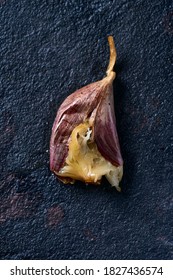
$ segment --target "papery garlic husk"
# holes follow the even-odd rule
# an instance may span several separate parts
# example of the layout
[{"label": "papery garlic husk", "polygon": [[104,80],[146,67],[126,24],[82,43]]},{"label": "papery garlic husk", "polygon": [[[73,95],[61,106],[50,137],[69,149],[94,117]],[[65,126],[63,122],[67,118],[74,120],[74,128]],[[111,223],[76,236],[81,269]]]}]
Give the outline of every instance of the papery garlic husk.
[{"label": "papery garlic husk", "polygon": [[50,143],[50,169],[57,175],[59,179],[65,183],[73,183],[78,180],[93,184],[100,184],[103,175],[106,177],[110,184],[120,191],[119,182],[121,181],[123,173],[123,160],[121,154],[117,131],[116,128],[116,122],[114,108],[113,88],[112,85],[115,75],[113,68],[116,61],[116,52],[113,37],[109,35],[108,39],[110,50],[110,59],[107,71],[107,76],[101,80],[90,84],[76,91],[66,98],[60,107],[53,125]]}]

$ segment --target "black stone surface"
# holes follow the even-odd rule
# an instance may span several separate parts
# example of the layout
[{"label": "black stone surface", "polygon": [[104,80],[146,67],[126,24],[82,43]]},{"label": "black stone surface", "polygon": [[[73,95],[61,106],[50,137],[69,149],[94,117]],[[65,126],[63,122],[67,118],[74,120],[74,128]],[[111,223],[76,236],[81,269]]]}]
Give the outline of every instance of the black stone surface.
[{"label": "black stone surface", "polygon": [[[173,67],[173,2],[169,0],[139,0],[135,1],[125,0],[64,1],[44,0],[0,0],[0,91],[1,100],[0,117],[0,153],[1,157],[0,174],[0,259],[173,259],[173,117],[173,99],[172,95],[173,83],[172,73]],[[57,109],[65,97],[80,87],[100,79],[105,75],[109,54],[107,38],[111,33],[114,37],[118,54],[116,67],[117,78],[114,84],[117,124],[124,162],[124,174],[121,194],[112,189],[105,180],[100,187],[88,186],[78,182],[74,186],[61,184],[49,170],[49,142],[52,126]]]}]

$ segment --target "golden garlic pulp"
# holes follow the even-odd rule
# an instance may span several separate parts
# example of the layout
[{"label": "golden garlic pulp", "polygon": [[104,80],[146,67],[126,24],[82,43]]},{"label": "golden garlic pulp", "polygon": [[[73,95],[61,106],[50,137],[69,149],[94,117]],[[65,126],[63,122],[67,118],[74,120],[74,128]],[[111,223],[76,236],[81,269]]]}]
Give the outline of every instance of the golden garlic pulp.
[{"label": "golden garlic pulp", "polygon": [[117,167],[113,165],[102,156],[98,150],[96,144],[92,139],[93,128],[90,126],[88,120],[87,122],[82,123],[75,127],[71,134],[68,145],[69,147],[68,155],[66,159],[65,164],[60,170],[57,174],[59,176],[73,178],[71,179],[84,181],[87,183],[92,183],[99,184],[102,176],[105,176],[112,186],[115,186],[120,192],[119,183],[123,174],[123,167],[119,166]]}]

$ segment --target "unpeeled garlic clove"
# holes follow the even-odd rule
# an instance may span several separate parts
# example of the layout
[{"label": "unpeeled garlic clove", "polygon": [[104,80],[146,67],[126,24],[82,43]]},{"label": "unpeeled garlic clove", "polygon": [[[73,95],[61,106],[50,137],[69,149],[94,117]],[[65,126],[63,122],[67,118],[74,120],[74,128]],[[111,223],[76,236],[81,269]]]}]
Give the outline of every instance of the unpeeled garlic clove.
[{"label": "unpeeled garlic clove", "polygon": [[107,76],[101,80],[86,86],[76,91],[65,99],[58,111],[53,125],[50,143],[50,169],[65,183],[73,183],[75,179],[84,181],[88,183],[100,183],[102,176],[105,175],[109,182],[119,190],[119,181],[121,180],[123,171],[123,163],[116,127],[116,122],[114,108],[113,90],[112,85],[115,75],[113,69],[116,59],[116,52],[114,44],[113,37],[109,35],[108,39],[110,48],[110,59],[107,71]]}]

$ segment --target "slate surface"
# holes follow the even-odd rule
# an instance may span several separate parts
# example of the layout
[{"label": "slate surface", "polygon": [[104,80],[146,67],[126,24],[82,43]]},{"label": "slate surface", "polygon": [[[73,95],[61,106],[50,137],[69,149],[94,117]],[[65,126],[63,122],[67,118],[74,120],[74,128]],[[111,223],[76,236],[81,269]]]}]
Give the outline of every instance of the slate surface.
[{"label": "slate surface", "polygon": [[[26,0],[0,0],[0,94],[1,98],[0,121],[0,153],[1,157],[0,178],[0,259],[173,259],[173,142],[172,115],[173,109],[172,96],[173,80],[172,76],[173,11],[173,2],[168,0],[140,0],[134,1],[126,0],[82,1]],[[114,36],[118,55],[116,68],[117,78],[114,84],[117,124],[125,167],[121,195],[111,188],[105,180],[100,187],[92,186],[87,187],[82,183],[78,183],[74,186],[62,185],[49,170],[49,141],[53,122],[58,107],[67,95],[79,88],[104,77],[109,55],[107,37],[110,33]]]}]

